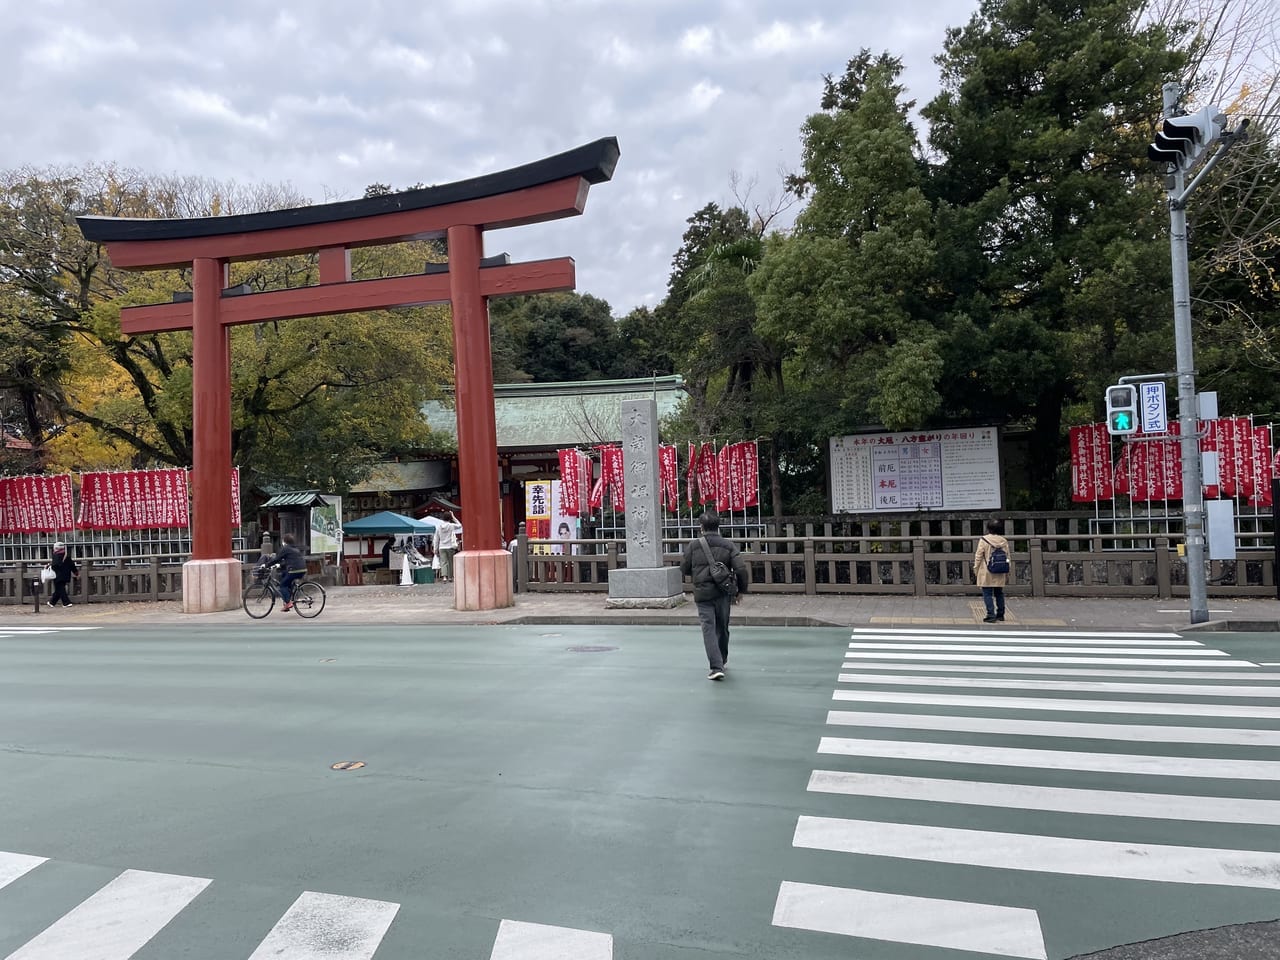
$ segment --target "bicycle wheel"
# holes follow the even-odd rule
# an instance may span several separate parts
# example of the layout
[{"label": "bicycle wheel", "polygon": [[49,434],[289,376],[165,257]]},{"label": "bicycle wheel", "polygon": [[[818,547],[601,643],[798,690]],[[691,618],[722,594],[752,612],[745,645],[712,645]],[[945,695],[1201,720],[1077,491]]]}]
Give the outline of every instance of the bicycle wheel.
[{"label": "bicycle wheel", "polygon": [[313,581],[307,581],[295,585],[292,595],[293,609],[303,618],[314,618],[323,610],[326,600],[326,595],[322,585]]},{"label": "bicycle wheel", "polygon": [[275,603],[275,593],[267,583],[252,583],[245,590],[242,597],[242,604],[247,614],[253,619],[262,619],[269,615]]}]

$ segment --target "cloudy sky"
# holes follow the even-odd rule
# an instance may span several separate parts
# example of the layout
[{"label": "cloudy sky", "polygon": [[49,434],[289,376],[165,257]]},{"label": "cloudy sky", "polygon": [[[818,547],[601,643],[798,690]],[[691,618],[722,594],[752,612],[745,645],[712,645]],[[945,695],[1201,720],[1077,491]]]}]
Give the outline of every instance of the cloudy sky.
[{"label": "cloudy sky", "polygon": [[750,199],[763,204],[781,192],[779,168],[797,168],[800,124],[818,107],[824,73],[839,74],[863,46],[903,57],[910,94],[923,104],[938,90],[935,64],[947,27],[965,24],[978,0],[302,0],[226,0],[200,4],[170,0],[2,0],[0,41],[9,61],[5,96],[0,99],[0,165],[5,168],[111,162],[157,174],[192,174],[243,183],[286,182],[314,202],[360,196],[367,184],[444,183],[515,166],[606,136],[617,136],[622,154],[612,182],[593,187],[584,217],[488,234],[486,253],[508,251],[520,259],[570,255],[578,262],[578,290],[607,299],[616,315],[660,301],[687,218],[707,202],[732,203],[731,172],[756,183]]}]

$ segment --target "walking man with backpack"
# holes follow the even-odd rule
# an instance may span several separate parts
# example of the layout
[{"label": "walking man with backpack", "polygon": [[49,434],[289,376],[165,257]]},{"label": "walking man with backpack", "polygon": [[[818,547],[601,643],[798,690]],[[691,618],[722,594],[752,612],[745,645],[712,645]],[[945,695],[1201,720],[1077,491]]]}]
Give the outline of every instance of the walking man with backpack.
[{"label": "walking man with backpack", "polygon": [[1009,544],[1004,535],[1004,522],[998,519],[991,519],[986,524],[986,534],[979,539],[973,560],[976,583],[982,590],[986,614],[983,623],[1004,622],[1006,606],[1003,587],[1007,584],[1010,570]]},{"label": "walking man with backpack", "polygon": [[749,586],[749,573],[738,546],[719,534],[720,519],[716,510],[708,509],[700,518],[701,536],[685,545],[681,565],[681,571],[692,579],[694,598],[709,666],[708,680],[724,681],[728,654],[730,607]]}]

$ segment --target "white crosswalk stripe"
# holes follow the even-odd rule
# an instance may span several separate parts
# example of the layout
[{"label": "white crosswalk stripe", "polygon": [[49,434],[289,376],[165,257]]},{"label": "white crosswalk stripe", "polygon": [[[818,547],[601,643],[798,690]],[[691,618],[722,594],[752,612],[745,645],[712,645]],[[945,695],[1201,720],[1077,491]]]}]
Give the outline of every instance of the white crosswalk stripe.
[{"label": "white crosswalk stripe", "polygon": [[972,951],[1031,960],[1047,960],[1039,921],[1034,910],[883,893],[810,884],[782,882],[772,919],[775,925],[903,943]]},{"label": "white crosswalk stripe", "polygon": [[8,853],[0,851],[0,889],[46,861],[44,858],[20,854]]},{"label": "white crosswalk stripe", "polygon": [[[892,859],[904,865],[873,890],[805,881],[792,870],[781,880],[773,920],[777,926],[911,945],[926,959],[931,946],[997,956],[1043,957],[1055,951],[1040,938],[1044,912],[1062,909],[1054,886],[1039,887],[1035,877],[1105,878],[1112,883],[1199,885],[1272,891],[1280,889],[1280,839],[1264,840],[1260,830],[1280,823],[1280,673],[1174,634],[876,627],[855,629],[831,698],[849,708],[828,711],[826,723],[856,736],[819,736],[816,753],[848,768],[814,769],[808,791],[849,805],[834,815],[797,817],[794,848]],[[956,899],[932,901],[921,892],[937,892],[932,866],[1009,872],[1025,878],[1002,887],[1018,894],[1010,903],[982,895],[982,885]],[[850,863],[850,877],[885,876],[884,871]],[[1018,812],[1011,830],[996,812]],[[1209,830],[1218,844],[1197,840],[1197,831]],[[1126,723],[1105,714],[1135,716]]]},{"label": "white crosswalk stripe", "polygon": [[151,939],[208,886],[209,879],[128,870],[9,956],[8,960],[64,960],[73,956],[79,960],[127,960]]},{"label": "white crosswalk stripe", "polygon": [[612,937],[606,934],[569,928],[507,920],[503,919],[489,960],[612,960],[613,950]]},{"label": "white crosswalk stripe", "polygon": [[[3,960],[130,960],[165,928],[183,923],[182,913],[215,881],[203,878],[127,869],[25,942]],[[377,960],[378,951],[401,909],[400,903],[307,891],[299,895],[252,952],[247,960]],[[490,960],[612,960],[613,938],[607,933],[503,919],[497,924]],[[11,888],[43,865],[54,862],[42,857],[0,851],[0,889]],[[14,935],[6,926],[0,935]]]},{"label": "white crosswalk stripe", "polygon": [[295,902],[253,953],[249,960],[370,960],[399,909],[399,904],[351,897],[305,892]]},{"label": "white crosswalk stripe", "polygon": [[896,677],[873,674],[841,674],[839,681],[843,683],[945,687],[1086,692],[1119,693],[1137,693],[1149,695],[1211,696],[1233,698],[1267,698],[1280,700],[1280,688],[1232,685],[1146,683],[1135,683],[1116,681],[1062,681],[1035,679],[1001,679]]}]

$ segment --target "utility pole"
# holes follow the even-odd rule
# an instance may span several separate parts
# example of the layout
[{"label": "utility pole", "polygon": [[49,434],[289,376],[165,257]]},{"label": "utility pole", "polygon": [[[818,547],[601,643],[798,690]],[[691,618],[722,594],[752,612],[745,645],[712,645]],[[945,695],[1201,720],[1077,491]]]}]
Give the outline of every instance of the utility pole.
[{"label": "utility pole", "polygon": [[1223,116],[1216,107],[1206,107],[1193,116],[1178,115],[1181,89],[1177,83],[1167,83],[1162,87],[1164,120],[1155,144],[1148,149],[1151,160],[1169,163],[1170,177],[1168,184],[1173,299],[1183,488],[1183,504],[1186,564],[1190,599],[1190,623],[1195,624],[1208,621],[1205,557],[1205,517],[1198,429],[1199,413],[1196,393],[1187,245],[1186,204],[1189,196],[1235,141],[1243,138],[1248,121],[1243,119],[1238,130],[1225,138],[1222,145],[1187,186],[1184,179],[1188,170],[1222,133]]}]

